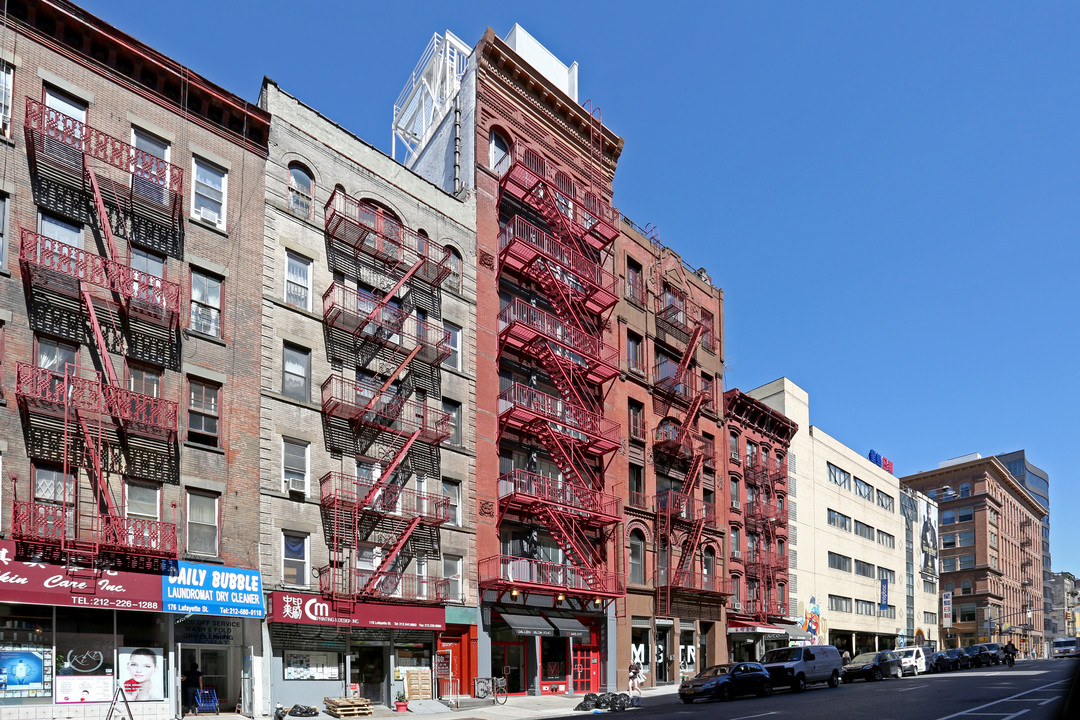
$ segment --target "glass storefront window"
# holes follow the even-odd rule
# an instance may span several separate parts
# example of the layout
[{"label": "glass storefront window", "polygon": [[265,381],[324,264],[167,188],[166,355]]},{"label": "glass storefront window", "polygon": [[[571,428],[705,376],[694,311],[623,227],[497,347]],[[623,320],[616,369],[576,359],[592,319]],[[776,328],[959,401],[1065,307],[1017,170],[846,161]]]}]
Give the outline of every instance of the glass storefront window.
[{"label": "glass storefront window", "polygon": [[114,661],[115,645],[113,612],[60,607],[57,612],[56,633],[56,703],[109,702],[112,698],[115,672]]},{"label": "glass storefront window", "polygon": [[643,671],[648,674],[651,673],[651,659],[653,654],[650,639],[650,628],[632,628],[631,649],[632,662],[641,664]]},{"label": "glass storefront window", "polygon": [[542,677],[543,682],[565,681],[567,674],[567,659],[568,643],[565,637],[546,637],[541,639]]},{"label": "glass storefront window", "polygon": [[51,702],[54,689],[54,661],[52,648],[53,636],[52,607],[20,605],[1,605],[0,610],[0,706],[40,704]]}]

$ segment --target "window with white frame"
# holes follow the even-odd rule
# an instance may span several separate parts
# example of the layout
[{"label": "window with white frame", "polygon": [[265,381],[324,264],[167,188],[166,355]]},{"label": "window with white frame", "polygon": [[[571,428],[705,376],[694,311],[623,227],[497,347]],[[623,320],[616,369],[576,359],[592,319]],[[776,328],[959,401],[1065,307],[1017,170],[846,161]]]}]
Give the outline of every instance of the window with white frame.
[{"label": "window with white frame", "polygon": [[10,139],[12,130],[13,79],[14,68],[6,62],[0,62],[0,134]]},{"label": "window with white frame", "polygon": [[130,547],[154,549],[162,549],[165,539],[158,522],[160,514],[160,491],[158,487],[130,482],[125,485],[125,516],[133,521],[128,526],[126,539]]},{"label": "window with white frame", "polygon": [[867,601],[858,599],[855,599],[855,613],[861,615],[866,615],[871,616],[875,615],[875,603],[871,601]]},{"label": "window with white frame", "polygon": [[219,446],[219,398],[221,386],[193,378],[189,380],[188,439],[191,442],[215,447]]},{"label": "window with white frame", "polygon": [[308,493],[309,456],[309,443],[292,439],[282,438],[283,452],[283,483],[285,492]]},{"label": "window with white frame", "polygon": [[462,575],[463,571],[463,560],[461,556],[450,554],[443,554],[443,577],[448,580],[447,597],[448,601],[454,603],[459,603],[463,601],[462,593],[463,581]]},{"label": "window with white frame", "polygon": [[462,288],[462,280],[463,260],[461,255],[456,248],[447,245],[445,249],[449,252],[448,260],[450,270],[450,274],[443,287],[456,292],[460,292]]},{"label": "window with white frame", "polygon": [[314,183],[311,173],[301,165],[294,163],[289,166],[288,187],[288,201],[289,211],[302,218],[309,219],[313,216],[314,202]]},{"label": "window with white frame", "polygon": [[310,402],[311,350],[283,342],[282,393],[286,397],[302,402]]},{"label": "window with white frame", "polygon": [[461,482],[445,478],[442,481],[442,492],[449,500],[449,523],[457,526],[461,525]]},{"label": "window with white frame", "polygon": [[215,556],[219,555],[219,515],[218,510],[219,496],[214,494],[188,490],[187,499],[187,551],[192,554]]},{"label": "window with white frame", "polygon": [[449,334],[448,344],[449,343],[450,354],[444,362],[443,367],[461,371],[461,328],[453,323],[444,322],[444,328]]},{"label": "window with white frame", "polygon": [[131,176],[133,193],[139,197],[159,203],[165,203],[166,191],[171,179],[167,169],[170,147],[168,142],[156,136],[136,128],[132,128],[132,143],[136,151],[132,156]]},{"label": "window with white frame", "polygon": [[222,230],[226,228],[227,192],[228,175],[225,170],[195,156],[193,160],[192,215]]},{"label": "window with white frame", "polygon": [[641,532],[636,529],[630,532],[629,545],[629,583],[640,585],[645,583],[645,572],[644,568],[645,558],[645,539]]},{"label": "window with white frame", "polygon": [[306,586],[309,575],[308,564],[309,558],[307,534],[289,531],[282,531],[282,583],[291,586]]},{"label": "window with white frame", "polygon": [[311,310],[311,302],[312,260],[290,252],[287,252],[287,265],[285,289],[285,300],[288,305],[304,310]]},{"label": "window with white frame", "polygon": [[462,408],[461,403],[451,400],[443,399],[443,411],[449,415],[450,425],[450,435],[446,442],[452,445],[461,446],[463,441],[461,412]]},{"label": "window with white frame", "polygon": [[190,330],[212,337],[221,337],[221,325],[220,321],[222,293],[222,280],[192,267],[191,277]]},{"label": "window with white frame", "polygon": [[847,597],[828,595],[828,606],[830,611],[852,613],[852,599]]},{"label": "window with white frame", "polygon": [[489,133],[489,168],[497,172],[501,175],[509,168],[510,148],[510,142],[499,131],[492,129]]}]

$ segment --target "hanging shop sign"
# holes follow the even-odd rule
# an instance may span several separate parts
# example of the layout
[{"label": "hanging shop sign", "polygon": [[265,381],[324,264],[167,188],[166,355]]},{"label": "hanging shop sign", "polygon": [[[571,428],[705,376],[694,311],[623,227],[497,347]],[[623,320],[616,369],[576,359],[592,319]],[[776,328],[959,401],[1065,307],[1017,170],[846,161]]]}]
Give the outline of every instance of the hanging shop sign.
[{"label": "hanging shop sign", "polygon": [[166,575],[161,578],[161,593],[165,612],[256,618],[265,617],[260,573],[255,570],[192,563],[180,560],[175,574]]}]

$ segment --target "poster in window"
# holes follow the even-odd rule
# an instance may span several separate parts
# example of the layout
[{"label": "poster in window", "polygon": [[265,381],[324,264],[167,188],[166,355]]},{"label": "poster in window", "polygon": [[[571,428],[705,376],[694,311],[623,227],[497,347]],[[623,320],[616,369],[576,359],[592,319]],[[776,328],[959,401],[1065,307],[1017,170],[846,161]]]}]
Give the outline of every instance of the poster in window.
[{"label": "poster in window", "polygon": [[119,663],[121,684],[129,701],[151,701],[164,699],[164,653],[162,648],[136,647],[119,647]]},{"label": "poster in window", "polygon": [[30,695],[30,691],[45,690],[46,674],[43,651],[5,650],[0,650],[0,681],[5,682],[4,691]]},{"label": "poster in window", "polygon": [[113,635],[104,633],[67,633],[57,632],[56,637],[57,650],[56,663],[56,703],[108,702],[112,699],[114,674],[113,661]]}]

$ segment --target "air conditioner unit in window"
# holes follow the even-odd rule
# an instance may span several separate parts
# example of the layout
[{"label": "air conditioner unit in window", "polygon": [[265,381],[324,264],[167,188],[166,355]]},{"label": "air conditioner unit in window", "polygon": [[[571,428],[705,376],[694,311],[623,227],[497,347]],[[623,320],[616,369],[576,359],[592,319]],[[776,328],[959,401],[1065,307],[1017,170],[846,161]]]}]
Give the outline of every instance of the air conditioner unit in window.
[{"label": "air conditioner unit in window", "polygon": [[306,478],[292,477],[288,479],[288,489],[290,492],[301,493],[306,493],[307,487]]},{"label": "air conditioner unit in window", "polygon": [[731,503],[731,508],[737,510],[741,509],[741,504],[739,500],[732,500]]},{"label": "air conditioner unit in window", "polygon": [[210,222],[216,225],[219,221],[219,214],[213,210],[206,207],[201,207],[199,210],[200,216],[202,220]]},{"label": "air conditioner unit in window", "polygon": [[732,550],[731,553],[731,558],[734,559],[741,559],[742,555],[741,550]]},{"label": "air conditioner unit in window", "polygon": [[733,601],[731,605],[731,609],[740,611],[742,610],[742,606],[741,602],[737,601]]}]

